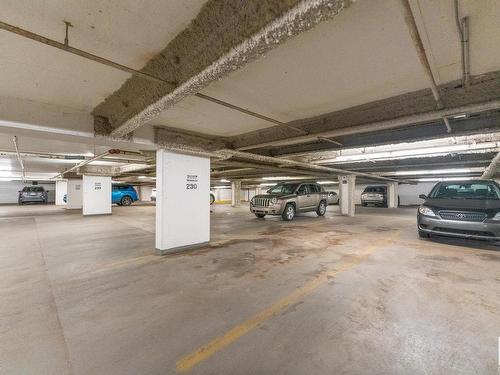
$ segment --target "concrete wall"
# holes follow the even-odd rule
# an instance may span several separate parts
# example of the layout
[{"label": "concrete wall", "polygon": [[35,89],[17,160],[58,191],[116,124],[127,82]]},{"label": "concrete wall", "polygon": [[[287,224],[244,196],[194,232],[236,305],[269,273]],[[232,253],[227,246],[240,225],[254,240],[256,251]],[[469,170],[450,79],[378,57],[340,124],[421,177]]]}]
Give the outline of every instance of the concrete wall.
[{"label": "concrete wall", "polygon": [[110,214],[112,213],[111,204],[111,177],[105,176],[92,176],[84,175],[82,180],[83,190],[82,203],[83,209],[82,211],[83,215],[95,215]]},{"label": "concrete wall", "polygon": [[[231,200],[231,189],[230,187],[226,189],[212,189],[212,190],[215,194],[216,201],[220,201]],[[254,195],[255,197],[255,189],[242,189],[241,192],[241,198],[242,202],[248,202]]]},{"label": "concrete wall", "polygon": [[[32,182],[25,183],[18,181],[0,181],[0,204],[18,204],[18,191],[22,190],[24,186],[30,186]],[[48,192],[48,199],[49,203],[54,203],[55,199],[55,183],[44,183],[37,186],[43,186]]]}]

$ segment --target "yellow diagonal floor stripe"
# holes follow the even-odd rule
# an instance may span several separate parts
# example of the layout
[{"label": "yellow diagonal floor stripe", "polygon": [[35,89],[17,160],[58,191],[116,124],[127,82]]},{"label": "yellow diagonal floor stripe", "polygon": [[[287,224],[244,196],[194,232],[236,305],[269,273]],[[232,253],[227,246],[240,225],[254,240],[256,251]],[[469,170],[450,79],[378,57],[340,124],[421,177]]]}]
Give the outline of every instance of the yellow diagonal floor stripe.
[{"label": "yellow diagonal floor stripe", "polygon": [[323,272],[302,286],[264,310],[220,336],[179,360],[176,365],[177,372],[186,372],[190,370],[199,363],[209,358],[217,352],[226,347],[264,322],[277,315],[290,306],[300,301],[313,291],[333,277],[352,268],[365,259],[377,249],[385,245],[395,239],[400,234],[399,230],[382,240],[377,241],[370,245],[361,253],[349,260],[340,262],[337,267],[333,270]]}]

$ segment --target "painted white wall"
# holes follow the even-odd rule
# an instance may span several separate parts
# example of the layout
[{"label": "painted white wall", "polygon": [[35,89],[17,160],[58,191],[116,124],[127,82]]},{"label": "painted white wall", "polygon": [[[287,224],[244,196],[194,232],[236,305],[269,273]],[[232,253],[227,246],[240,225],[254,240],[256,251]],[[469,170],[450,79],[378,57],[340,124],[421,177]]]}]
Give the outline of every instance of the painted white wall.
[{"label": "painted white wall", "polygon": [[[210,238],[210,206],[208,197],[210,189],[210,159],[202,157],[174,153],[160,148],[157,152],[157,173],[156,228],[156,245],[157,253],[162,254],[172,251],[179,250],[183,247],[189,247],[208,242]],[[196,184],[196,188],[189,188],[188,184]]]},{"label": "painted white wall", "polygon": [[[30,182],[24,183],[20,181],[0,181],[0,204],[18,204],[18,199],[19,191],[23,189],[24,186],[29,186],[32,184]],[[54,203],[55,195],[55,184],[51,183],[41,183],[37,186],[43,186],[48,192],[48,203]]]},{"label": "painted white wall", "polygon": [[138,190],[140,201],[151,201],[151,195],[153,187],[154,186],[140,186],[138,187],[135,188]]},{"label": "painted white wall", "polygon": [[67,193],[67,180],[57,180],[55,184],[55,204],[58,205],[67,205],[64,201],[64,197]]},{"label": "painted white wall", "polygon": [[83,215],[97,215],[110,214],[112,213],[111,204],[111,177],[105,176],[94,176],[84,175],[82,180],[83,188],[82,205],[83,209],[82,211]]},{"label": "painted white wall", "polygon": [[82,209],[82,199],[83,193],[82,188],[83,190],[82,184],[83,184],[81,179],[68,179],[67,184],[67,202],[66,209]]}]

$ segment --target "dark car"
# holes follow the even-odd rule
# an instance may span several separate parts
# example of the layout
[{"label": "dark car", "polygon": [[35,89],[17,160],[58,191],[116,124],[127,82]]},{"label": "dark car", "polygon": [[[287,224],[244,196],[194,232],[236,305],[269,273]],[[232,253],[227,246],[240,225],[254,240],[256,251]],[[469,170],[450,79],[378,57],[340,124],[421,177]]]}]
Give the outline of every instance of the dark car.
[{"label": "dark car", "polygon": [[19,193],[18,200],[18,204],[21,205],[25,203],[41,203],[48,204],[48,192],[41,186],[25,186]]},{"label": "dark car", "polygon": [[465,238],[495,240],[500,240],[500,185],[493,180],[474,180],[472,181],[458,181],[440,182],[435,185],[428,196],[420,195],[425,201],[419,208],[417,213],[418,233],[420,237],[429,237],[433,235],[441,235]]}]

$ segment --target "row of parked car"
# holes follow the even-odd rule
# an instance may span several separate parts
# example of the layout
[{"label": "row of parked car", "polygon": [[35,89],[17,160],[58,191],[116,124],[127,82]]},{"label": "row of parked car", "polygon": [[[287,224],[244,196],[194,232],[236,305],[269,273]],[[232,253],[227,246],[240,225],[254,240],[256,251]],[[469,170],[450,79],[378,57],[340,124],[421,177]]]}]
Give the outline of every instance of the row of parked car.
[{"label": "row of parked car", "polygon": [[[500,240],[500,185],[492,180],[481,180],[440,182],[436,184],[428,195],[419,195],[425,202],[417,209],[417,229],[420,237],[428,237],[436,235],[496,241]],[[268,190],[266,194],[254,196],[250,201],[250,211],[259,218],[263,218],[267,215],[278,215],[287,221],[293,220],[297,213],[306,212],[316,212],[318,216],[323,216],[332,195],[324,190],[320,184],[303,181],[280,183]],[[368,186],[361,195],[362,206],[373,204],[381,206],[387,206],[387,186]],[[338,195],[335,200],[338,204]]]}]

